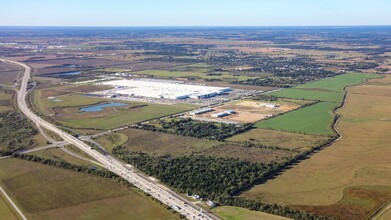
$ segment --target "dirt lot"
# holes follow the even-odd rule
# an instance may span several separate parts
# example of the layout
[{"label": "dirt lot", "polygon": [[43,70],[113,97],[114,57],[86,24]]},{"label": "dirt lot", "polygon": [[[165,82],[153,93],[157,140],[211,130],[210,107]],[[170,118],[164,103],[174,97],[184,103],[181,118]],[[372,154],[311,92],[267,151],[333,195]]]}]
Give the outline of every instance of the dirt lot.
[{"label": "dirt lot", "polygon": [[342,199],[344,190],[349,187],[358,186],[391,186],[390,142],[391,120],[390,114],[391,108],[391,88],[388,84],[391,76],[387,74],[386,78],[374,80],[376,84],[362,85],[349,88],[346,105],[337,112],[342,115],[342,119],[338,126],[338,130],[342,133],[343,137],[340,141],[314,155],[310,158],[301,162],[274,179],[270,180],[264,184],[256,186],[242,195],[249,198],[261,200],[265,202],[289,205],[304,205],[308,206],[321,205],[333,205]]},{"label": "dirt lot", "polygon": [[[274,115],[289,111],[296,109],[300,107],[299,105],[285,102],[277,102],[275,108],[272,108],[265,106],[272,103],[262,101],[244,100],[239,100],[241,101],[236,101],[213,108],[214,111],[200,115],[191,117],[200,120],[207,119],[211,119],[216,120],[222,122],[226,121],[242,123],[250,123],[258,121]],[[232,114],[228,116],[220,118],[214,118],[212,115],[217,113],[226,111],[227,110],[234,110],[236,114]]]}]

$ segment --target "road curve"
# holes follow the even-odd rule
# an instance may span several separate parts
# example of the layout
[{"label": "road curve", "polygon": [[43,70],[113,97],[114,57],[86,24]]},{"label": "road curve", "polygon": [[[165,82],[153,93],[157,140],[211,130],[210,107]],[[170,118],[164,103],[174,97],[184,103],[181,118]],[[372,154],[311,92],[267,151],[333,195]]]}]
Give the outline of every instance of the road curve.
[{"label": "road curve", "polygon": [[55,133],[69,143],[77,147],[95,159],[106,168],[122,177],[137,187],[163,203],[173,208],[173,209],[189,219],[197,219],[202,220],[206,219],[211,220],[217,220],[219,218],[209,213],[185,199],[166,187],[159,186],[159,184],[154,183],[143,175],[128,168],[125,164],[109,155],[104,155],[93,149],[87,144],[75,137],[67,133],[36,115],[28,108],[26,101],[26,97],[28,93],[28,85],[31,75],[31,68],[23,63],[4,59],[0,59],[2,61],[21,66],[25,69],[20,88],[17,95],[17,103],[21,111],[25,115],[36,124]]}]

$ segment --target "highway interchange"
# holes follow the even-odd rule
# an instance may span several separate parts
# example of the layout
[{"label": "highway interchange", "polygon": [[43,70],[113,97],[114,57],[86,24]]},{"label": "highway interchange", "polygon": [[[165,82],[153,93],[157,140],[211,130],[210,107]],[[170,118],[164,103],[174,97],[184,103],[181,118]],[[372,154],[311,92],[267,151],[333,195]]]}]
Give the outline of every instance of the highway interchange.
[{"label": "highway interchange", "polygon": [[65,141],[75,146],[86,153],[100,163],[104,167],[125,179],[137,187],[168,206],[172,208],[188,219],[211,219],[215,220],[219,218],[207,212],[166,187],[153,181],[145,175],[126,166],[126,164],[109,155],[104,155],[92,148],[81,140],[65,132],[54,125],[44,120],[35,114],[29,109],[26,101],[26,97],[28,93],[28,85],[31,75],[31,68],[25,64],[19,62],[8,60],[0,59],[0,61],[11,63],[20,66],[24,68],[24,73],[19,91],[17,91],[17,104],[22,112],[39,127],[42,127],[55,133],[61,137]]}]

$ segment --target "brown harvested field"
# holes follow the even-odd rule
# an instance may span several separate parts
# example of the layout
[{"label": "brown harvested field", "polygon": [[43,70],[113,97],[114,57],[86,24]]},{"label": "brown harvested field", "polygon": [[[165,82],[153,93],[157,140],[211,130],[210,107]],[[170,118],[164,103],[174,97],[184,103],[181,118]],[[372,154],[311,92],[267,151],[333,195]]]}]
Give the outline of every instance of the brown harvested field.
[{"label": "brown harvested field", "polygon": [[311,148],[320,144],[329,139],[329,136],[303,134],[286,132],[274,130],[255,128],[246,132],[239,134],[227,139],[228,141],[241,142],[251,142],[256,144],[260,144],[268,146],[272,146],[290,149],[305,150]]},{"label": "brown harvested field", "polygon": [[374,212],[385,203],[387,203],[391,198],[391,187],[387,186],[386,187],[370,186],[371,187],[365,186],[359,186],[355,187],[350,187],[345,190],[343,198],[337,203],[332,205],[322,206],[294,206],[294,208],[307,211],[325,216],[330,216],[339,219],[343,220],[360,219],[369,219]]},{"label": "brown harvested field", "polygon": [[[278,107],[274,108],[266,107],[266,105],[271,104],[275,104],[268,102],[263,101],[245,100],[241,100],[239,101],[235,101],[213,108],[214,111],[200,115],[195,116],[191,116],[192,118],[198,120],[207,119],[211,119],[222,122],[227,121],[242,123],[250,123],[254,122],[270,117],[270,116],[282,113],[296,109],[300,107],[300,105],[292,103],[284,102],[276,102]],[[234,110],[236,114],[232,114],[228,116],[220,118],[214,118],[212,115],[217,113],[226,111],[227,110]]]},{"label": "brown harvested field", "polygon": [[20,68],[17,66],[2,62],[0,62],[0,84],[4,84],[11,83],[15,80],[20,72]]},{"label": "brown harvested field", "polygon": [[342,199],[344,190],[349,187],[360,186],[391,186],[391,167],[390,158],[391,150],[390,146],[391,140],[391,119],[390,115],[391,107],[391,86],[377,85],[382,82],[388,82],[391,76],[387,74],[386,78],[376,80],[378,84],[354,86],[349,88],[345,106],[337,112],[343,116],[337,127],[344,137],[329,147],[301,162],[274,179],[270,180],[264,184],[258,185],[241,195],[266,202],[288,205],[302,205],[311,206],[335,204]]},{"label": "brown harvested field", "polygon": [[150,199],[112,180],[45,165],[12,158],[0,161],[0,183],[13,200],[29,219],[177,219],[177,216]]},{"label": "brown harvested field", "polygon": [[120,145],[130,151],[142,152],[154,155],[160,155],[171,154],[175,156],[182,156],[192,154],[201,154],[207,156],[211,156],[229,158],[236,158],[257,163],[264,162],[264,163],[284,157],[293,155],[293,152],[260,148],[254,148],[244,147],[234,144],[182,136],[158,132],[147,131],[139,129],[128,129],[123,131],[100,137],[98,141],[110,151],[114,147]]}]

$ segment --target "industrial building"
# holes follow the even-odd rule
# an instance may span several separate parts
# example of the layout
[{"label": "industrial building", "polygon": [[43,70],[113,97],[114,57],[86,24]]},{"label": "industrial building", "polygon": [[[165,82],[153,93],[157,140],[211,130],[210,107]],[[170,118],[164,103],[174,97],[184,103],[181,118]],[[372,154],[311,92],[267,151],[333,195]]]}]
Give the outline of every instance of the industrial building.
[{"label": "industrial building", "polygon": [[108,81],[99,84],[104,85],[108,85],[115,86],[116,90],[114,94],[119,95],[137,97],[143,97],[172,99],[176,100],[192,98],[195,99],[203,99],[225,94],[233,90],[228,87],[214,87],[198,85],[191,85],[176,81],[152,80],[116,80],[114,81]]},{"label": "industrial building", "polygon": [[235,114],[236,112],[233,110],[225,110],[227,111],[217,113],[215,114],[210,115],[215,118],[220,118],[231,115],[231,114]]},{"label": "industrial building", "polygon": [[189,114],[192,115],[199,115],[213,111],[215,111],[211,108],[201,108],[203,109],[198,109],[190,112]]}]

